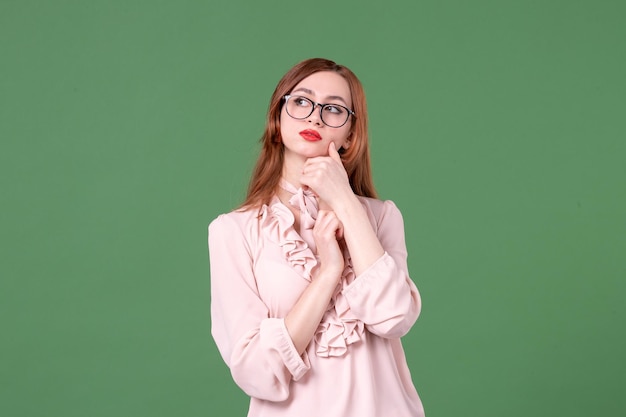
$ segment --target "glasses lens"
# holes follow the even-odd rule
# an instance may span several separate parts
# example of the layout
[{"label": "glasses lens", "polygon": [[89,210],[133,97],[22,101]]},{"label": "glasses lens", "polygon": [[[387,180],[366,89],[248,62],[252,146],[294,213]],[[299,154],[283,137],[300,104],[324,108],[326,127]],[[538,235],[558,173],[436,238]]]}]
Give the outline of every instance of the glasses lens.
[{"label": "glasses lens", "polygon": [[340,105],[326,104],[322,109],[322,121],[327,125],[331,127],[340,127],[346,123],[350,115],[348,109]]},{"label": "glasses lens", "polygon": [[286,109],[288,114],[292,117],[296,119],[303,119],[307,117],[313,113],[314,105],[312,101],[304,97],[298,96],[293,96],[288,98],[286,105]]},{"label": "glasses lens", "polygon": [[[295,119],[304,119],[310,116],[314,111],[316,104],[311,100],[305,97],[299,96],[286,96],[286,110],[289,116]],[[330,127],[341,127],[347,122],[350,116],[350,110],[344,106],[332,104],[321,105],[321,118],[323,123]]]}]

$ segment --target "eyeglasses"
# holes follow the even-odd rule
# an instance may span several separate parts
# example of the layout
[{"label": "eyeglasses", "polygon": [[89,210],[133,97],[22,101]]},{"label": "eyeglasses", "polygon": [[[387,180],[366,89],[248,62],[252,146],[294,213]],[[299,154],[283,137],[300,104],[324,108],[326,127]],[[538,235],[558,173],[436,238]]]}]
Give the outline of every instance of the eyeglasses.
[{"label": "eyeglasses", "polygon": [[315,102],[303,96],[299,96],[285,95],[284,97],[287,114],[292,118],[300,120],[308,118],[313,112],[316,106],[320,106],[320,117],[323,123],[328,126],[334,128],[339,128],[346,124],[351,115],[356,117],[355,113],[347,107],[336,104],[324,104]]}]

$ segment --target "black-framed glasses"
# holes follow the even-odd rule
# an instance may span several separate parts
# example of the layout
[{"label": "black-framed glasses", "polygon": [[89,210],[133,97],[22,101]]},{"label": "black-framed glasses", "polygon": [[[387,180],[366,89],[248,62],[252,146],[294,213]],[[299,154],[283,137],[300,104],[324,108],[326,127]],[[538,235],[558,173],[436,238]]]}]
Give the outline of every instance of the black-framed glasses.
[{"label": "black-framed glasses", "polygon": [[308,118],[313,112],[318,105],[320,109],[320,117],[323,123],[329,127],[338,128],[346,124],[351,115],[356,117],[355,112],[344,106],[336,104],[324,104],[315,102],[306,97],[300,96],[285,95],[284,97],[286,110],[287,114],[291,117],[299,120]]}]

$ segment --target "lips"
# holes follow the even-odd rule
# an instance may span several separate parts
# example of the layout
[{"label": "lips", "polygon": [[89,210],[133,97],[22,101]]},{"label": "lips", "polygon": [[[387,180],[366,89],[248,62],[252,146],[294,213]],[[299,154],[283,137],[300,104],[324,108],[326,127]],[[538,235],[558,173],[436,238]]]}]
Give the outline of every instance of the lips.
[{"label": "lips", "polygon": [[299,132],[299,133],[302,138],[308,141],[318,141],[322,140],[322,139],[321,135],[317,132],[313,130],[307,130],[309,129]]}]

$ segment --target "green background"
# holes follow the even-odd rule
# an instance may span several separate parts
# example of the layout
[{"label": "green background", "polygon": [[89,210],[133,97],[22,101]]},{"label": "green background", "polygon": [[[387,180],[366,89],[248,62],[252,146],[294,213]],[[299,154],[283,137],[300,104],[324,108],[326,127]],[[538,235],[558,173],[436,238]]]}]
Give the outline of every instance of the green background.
[{"label": "green background", "polygon": [[374,176],[381,197],[394,200],[404,213],[412,276],[423,294],[423,316],[404,340],[410,367],[428,416],[626,416],[626,304],[626,147],[625,143],[626,5],[620,1],[423,1],[353,2],[331,1],[52,1],[0,0],[0,197],[1,201],[0,294],[0,415],[4,417],[65,416],[244,416],[248,400],[235,386],[210,337],[207,223],[241,202],[258,146],[269,98],[277,81],[296,61],[315,56],[328,57],[353,69],[365,84],[370,111]]}]

